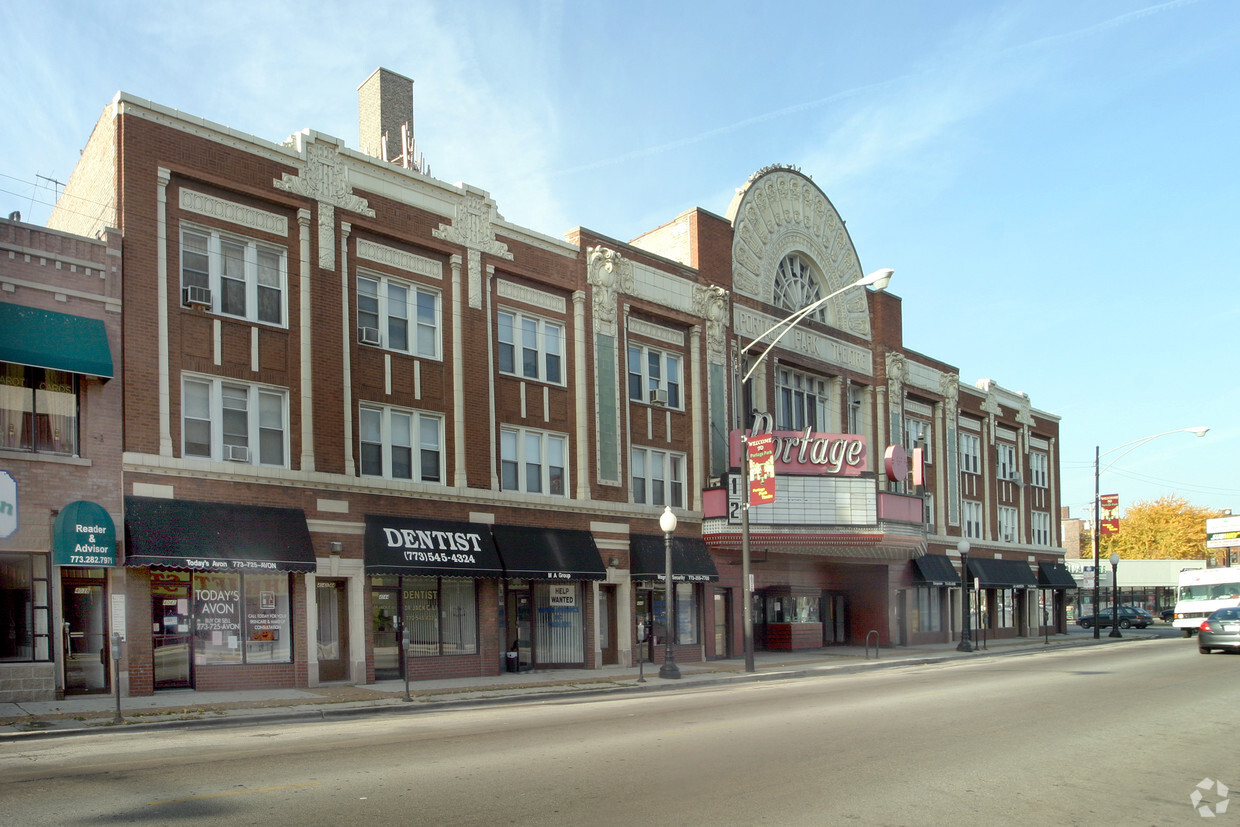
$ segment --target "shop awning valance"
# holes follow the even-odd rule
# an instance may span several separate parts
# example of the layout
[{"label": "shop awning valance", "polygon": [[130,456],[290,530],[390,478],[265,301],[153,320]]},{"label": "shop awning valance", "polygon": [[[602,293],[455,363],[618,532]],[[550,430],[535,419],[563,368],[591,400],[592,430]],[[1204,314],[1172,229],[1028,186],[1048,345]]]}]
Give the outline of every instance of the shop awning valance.
[{"label": "shop awning valance", "polygon": [[126,567],[155,566],[202,571],[232,571],[246,573],[269,571],[311,572],[317,569],[304,511],[297,509],[127,496],[125,502]]},{"label": "shop awning valance", "polygon": [[1038,581],[1041,586],[1056,589],[1074,589],[1079,587],[1072,575],[1062,563],[1052,562],[1044,562],[1039,564]]},{"label": "shop awning valance", "polygon": [[373,574],[483,578],[498,578],[504,576],[503,565],[496,550],[489,526],[480,524],[370,515],[365,518],[364,554],[366,572]]},{"label": "shop awning valance", "polygon": [[968,566],[971,577],[976,578],[981,588],[1037,588],[1037,582],[1028,563],[1019,561],[969,557]]},{"label": "shop awning valance", "polygon": [[492,533],[508,578],[538,580],[602,580],[606,578],[606,572],[593,537],[589,531],[496,525],[492,527]]},{"label": "shop awning valance", "polygon": [[113,377],[113,362],[103,321],[7,303],[0,303],[0,361],[94,376],[107,380]]},{"label": "shop awning valance", "polygon": [[960,575],[955,568],[950,558],[944,555],[935,555],[927,554],[913,559],[915,578],[918,582],[929,584],[946,585],[959,585],[961,581]]},{"label": "shop awning valance", "polygon": [[[719,578],[717,570],[705,544],[700,538],[674,536],[672,547],[673,582],[716,582]],[[630,575],[632,580],[653,580],[664,581],[666,577],[665,538],[661,536],[633,535],[630,539]]]}]

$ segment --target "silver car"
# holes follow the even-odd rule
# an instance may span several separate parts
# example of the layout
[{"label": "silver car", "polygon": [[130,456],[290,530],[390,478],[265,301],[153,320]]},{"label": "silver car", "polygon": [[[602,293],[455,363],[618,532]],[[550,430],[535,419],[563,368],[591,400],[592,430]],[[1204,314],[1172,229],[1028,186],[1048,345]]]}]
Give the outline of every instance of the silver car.
[{"label": "silver car", "polygon": [[1240,608],[1230,607],[1216,610],[1200,626],[1198,636],[1199,653],[1208,654],[1215,649],[1236,652],[1240,652]]}]

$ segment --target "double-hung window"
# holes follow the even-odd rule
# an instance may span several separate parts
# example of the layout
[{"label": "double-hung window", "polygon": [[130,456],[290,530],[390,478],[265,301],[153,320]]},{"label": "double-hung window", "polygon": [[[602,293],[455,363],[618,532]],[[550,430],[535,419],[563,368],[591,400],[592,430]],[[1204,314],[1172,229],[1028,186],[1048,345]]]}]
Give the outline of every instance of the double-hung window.
[{"label": "double-hung window", "polygon": [[1034,511],[1031,514],[1031,526],[1032,542],[1037,545],[1048,546],[1051,544],[1050,535],[1050,516],[1049,512]]},{"label": "double-hung window", "polygon": [[563,384],[564,325],[511,311],[501,310],[498,314],[499,369],[501,373],[556,384]]},{"label": "double-hung window", "polygon": [[921,419],[910,417],[905,419],[905,446],[911,456],[913,450],[919,447],[924,448],[923,461],[927,466],[933,463],[932,438],[932,430],[928,421]]},{"label": "double-hung window", "polygon": [[357,280],[357,311],[358,341],[363,344],[376,345],[390,350],[430,359],[441,359],[441,293],[417,285],[378,275],[358,275]]},{"label": "double-hung window", "polygon": [[847,429],[848,434],[863,434],[864,422],[864,412],[863,407],[865,390],[863,386],[849,384],[848,388]]},{"label": "double-hung window", "polygon": [[964,526],[964,537],[971,539],[982,539],[982,502],[965,500],[962,503]]},{"label": "double-hung window", "polygon": [[996,444],[996,448],[998,467],[997,466],[998,479],[1002,481],[1012,481],[1017,479],[1019,475],[1017,464],[1017,454],[1015,445],[1001,442]]},{"label": "double-hung window", "polygon": [[364,404],[359,407],[361,475],[430,483],[443,483],[443,459],[441,446],[443,427],[443,416],[409,410]]},{"label": "double-hung window", "polygon": [[288,468],[287,393],[285,389],[213,378],[187,375],[183,378],[182,397],[182,456]]},{"label": "double-hung window", "polygon": [[629,345],[628,353],[629,397],[633,401],[662,404],[674,409],[681,409],[683,405],[681,395],[683,361],[680,355],[638,345]]},{"label": "double-hung window", "polygon": [[1016,542],[1019,540],[1018,531],[1018,513],[1016,508],[1005,506],[1000,506],[997,513],[1000,538],[1003,542]]},{"label": "double-hung window", "polygon": [[566,436],[537,430],[505,427],[500,431],[501,477],[501,488],[506,491],[517,491],[529,494],[546,494],[566,497],[568,489],[567,469],[568,443]]},{"label": "double-hung window", "polygon": [[1029,457],[1030,485],[1040,488],[1048,488],[1048,456],[1045,452],[1037,451],[1031,451]]},{"label": "double-hung window", "polygon": [[980,458],[981,452],[979,435],[962,432],[959,437],[960,472],[970,474],[980,474],[981,463]]},{"label": "double-hung window", "polygon": [[681,454],[644,448],[634,447],[631,454],[633,502],[657,506],[667,505],[678,508],[684,508],[684,476],[685,456]]},{"label": "double-hung window", "polygon": [[780,368],[776,377],[776,390],[778,402],[777,429],[787,431],[804,431],[807,427],[812,431],[819,432],[827,430],[828,391],[826,379],[793,370]]},{"label": "double-hung window", "polygon": [[286,326],[286,254],[284,249],[241,237],[198,228],[184,227],[181,232],[182,303],[186,305],[201,305],[221,314],[274,325]]}]

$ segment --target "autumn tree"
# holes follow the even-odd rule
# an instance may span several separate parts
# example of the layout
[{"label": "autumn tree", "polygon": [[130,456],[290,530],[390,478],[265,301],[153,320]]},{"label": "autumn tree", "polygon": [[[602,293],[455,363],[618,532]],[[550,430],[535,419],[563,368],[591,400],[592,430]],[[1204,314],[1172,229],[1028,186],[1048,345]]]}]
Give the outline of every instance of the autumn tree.
[{"label": "autumn tree", "polygon": [[1221,512],[1192,505],[1185,499],[1173,496],[1165,496],[1152,501],[1138,501],[1126,510],[1120,521],[1118,534],[1100,536],[1100,555],[1107,559],[1114,551],[1123,559],[1202,559],[1207,557],[1205,520],[1225,515]]}]

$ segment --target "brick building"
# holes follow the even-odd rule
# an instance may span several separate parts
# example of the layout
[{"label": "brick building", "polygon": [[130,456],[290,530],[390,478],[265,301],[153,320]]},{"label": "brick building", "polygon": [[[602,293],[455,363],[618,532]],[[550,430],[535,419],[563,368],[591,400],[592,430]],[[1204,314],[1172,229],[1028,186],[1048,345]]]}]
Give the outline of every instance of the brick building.
[{"label": "brick building", "polygon": [[[137,695],[172,686],[216,688],[492,674],[506,668],[592,667],[662,658],[671,615],[677,660],[735,657],[742,647],[736,433],[743,420],[784,440],[803,439],[808,461],[777,467],[778,504],[754,508],[755,636],[761,646],[812,646],[877,637],[883,644],[952,639],[960,617],[956,541],[966,535],[984,569],[982,611],[1000,634],[1037,634],[1038,566],[1062,557],[1047,516],[1058,507],[1057,419],[991,382],[962,387],[955,368],[903,348],[899,298],[859,287],[831,300],[769,354],[744,390],[735,379],[740,350],[769,324],[862,277],[858,258],[827,196],[796,170],[775,166],[754,174],[724,217],[697,208],[629,243],[578,227],[559,240],[506,222],[485,190],[432,179],[412,148],[412,81],[380,69],[359,88],[362,152],[309,129],[276,144],[121,93],[104,111],[49,224],[88,235],[105,223],[120,227],[125,244],[124,580],[128,690]],[[660,514],[669,506],[677,517],[672,611],[666,611]],[[902,445],[928,458],[915,488]],[[831,464],[831,442],[845,446],[849,462]]]},{"label": "brick building", "polygon": [[118,231],[101,227],[99,237],[83,237],[24,224],[16,216],[0,222],[0,701],[50,700],[66,693],[108,692],[113,688],[108,594],[117,592],[116,527],[121,525],[121,245]]}]

